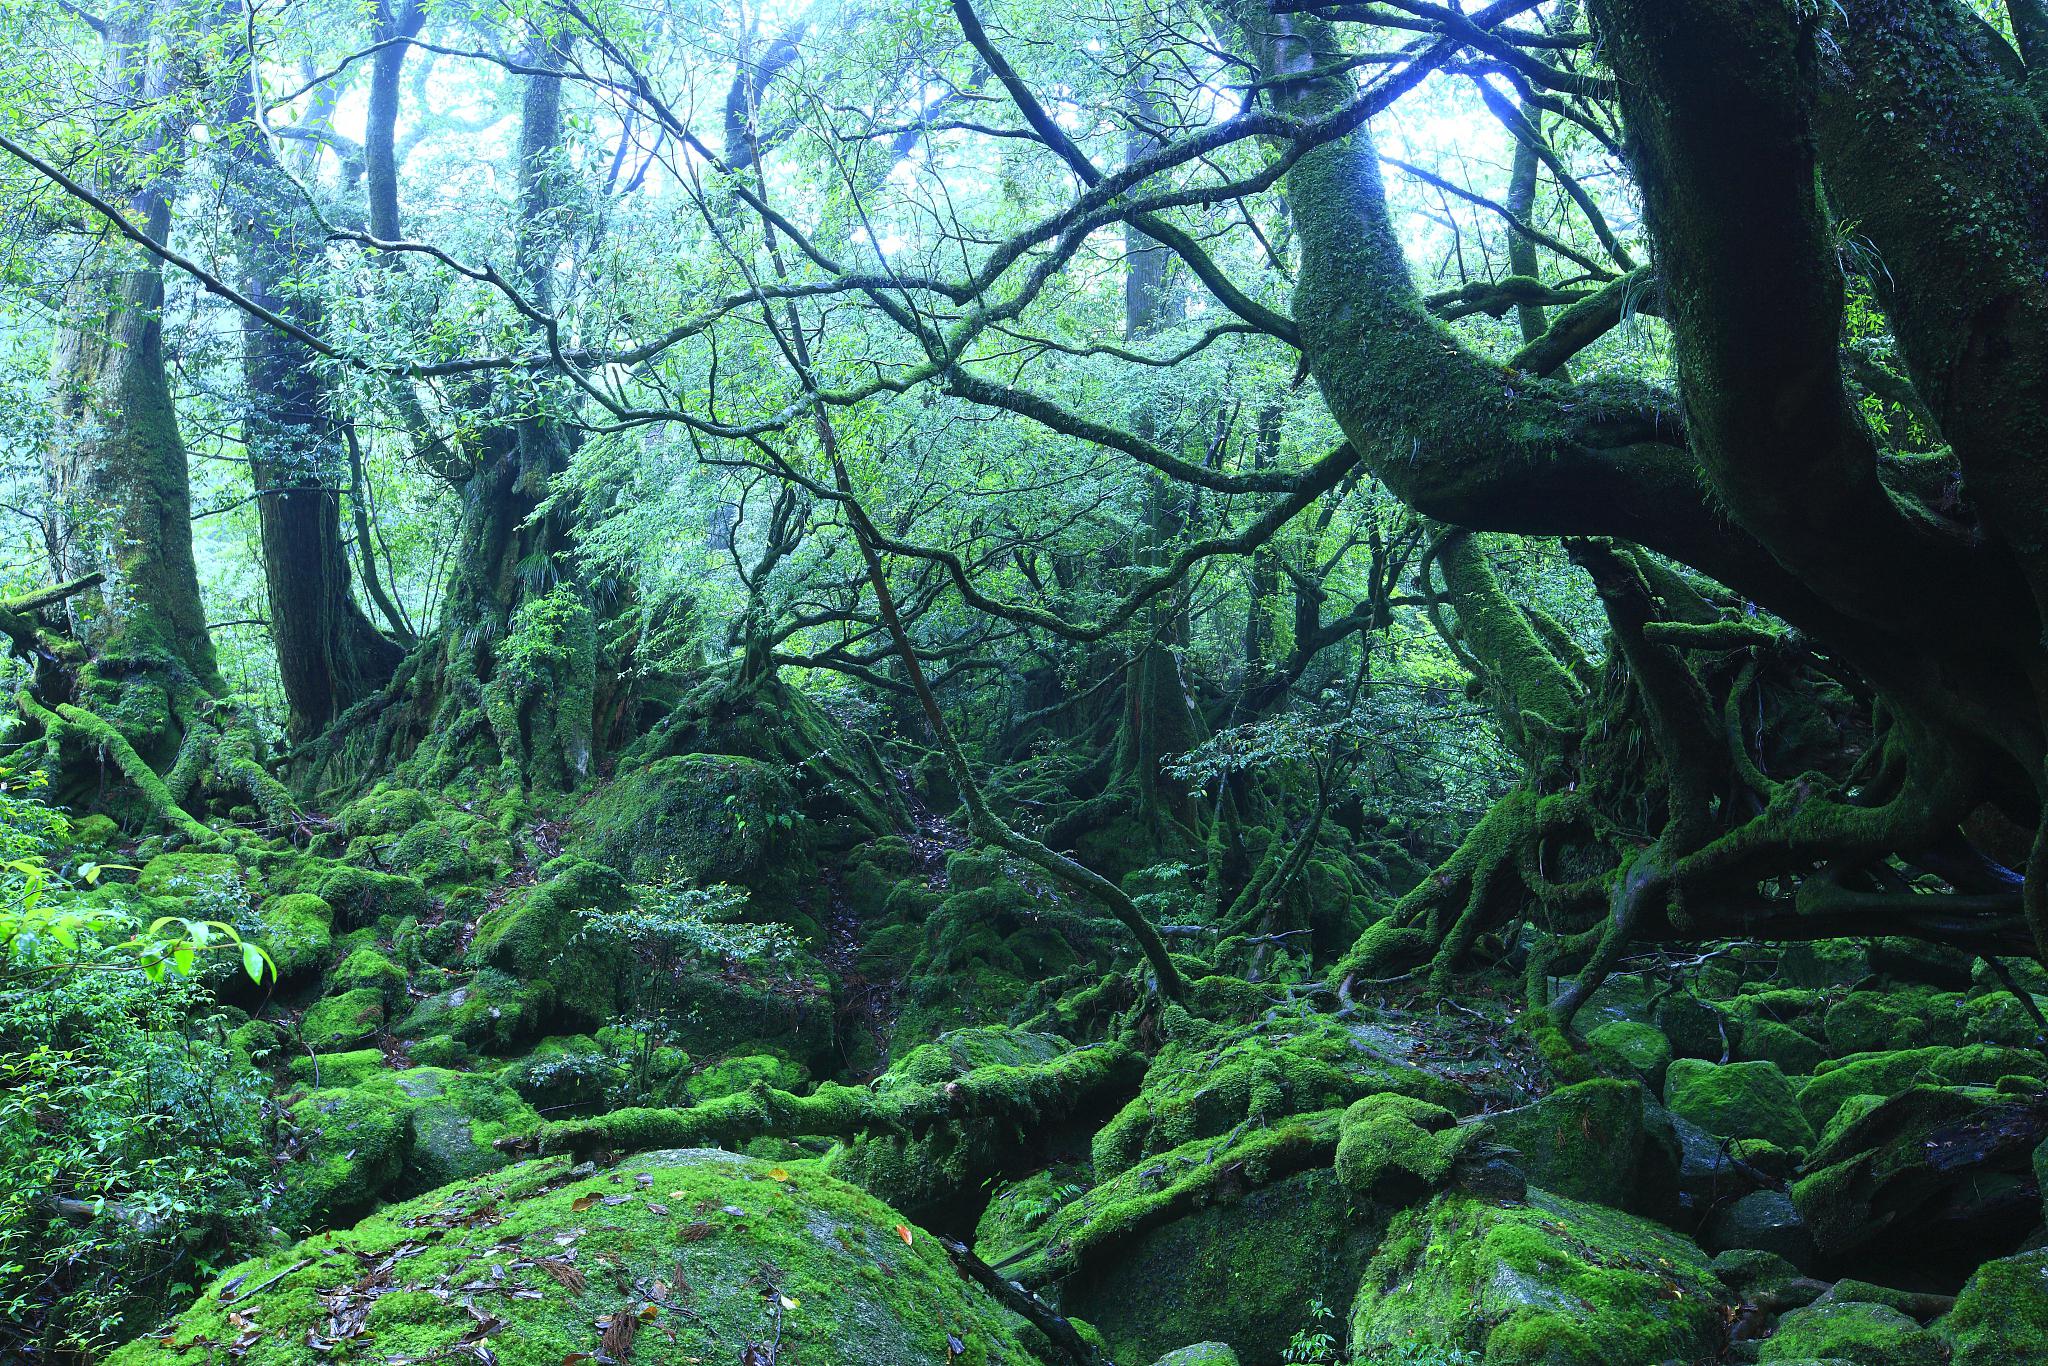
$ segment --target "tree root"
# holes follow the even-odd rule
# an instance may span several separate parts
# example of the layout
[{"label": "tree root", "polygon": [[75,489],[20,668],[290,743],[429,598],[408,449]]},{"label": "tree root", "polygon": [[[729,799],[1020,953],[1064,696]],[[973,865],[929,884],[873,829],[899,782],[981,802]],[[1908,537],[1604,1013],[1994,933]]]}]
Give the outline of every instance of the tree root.
[{"label": "tree root", "polygon": [[940,1125],[978,1119],[1027,1124],[1136,1093],[1145,1071],[1144,1058],[1126,1045],[1113,1041],[1076,1049],[1034,1067],[983,1066],[947,1082],[882,1090],[827,1082],[806,1096],[759,1085],[737,1094],[687,1108],[630,1108],[591,1118],[548,1124],[531,1138],[500,1140],[500,1146],[519,1150],[568,1151],[582,1155],[604,1150],[621,1152],[712,1144],[737,1145],[763,1136],[850,1138],[873,1132],[918,1136]]}]

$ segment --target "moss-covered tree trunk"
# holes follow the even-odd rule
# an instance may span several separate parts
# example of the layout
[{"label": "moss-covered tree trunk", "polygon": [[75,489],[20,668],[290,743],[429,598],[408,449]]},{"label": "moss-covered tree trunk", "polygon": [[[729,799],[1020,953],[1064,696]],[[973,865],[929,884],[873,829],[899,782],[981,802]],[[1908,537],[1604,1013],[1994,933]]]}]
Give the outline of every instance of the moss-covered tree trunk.
[{"label": "moss-covered tree trunk", "polygon": [[[258,515],[270,628],[294,738],[309,738],[389,681],[403,656],[403,647],[377,629],[355,599],[341,516],[343,490],[351,486],[350,467],[311,348],[246,312],[241,319],[247,407],[244,426]],[[227,121],[229,194],[241,252],[244,292],[256,303],[312,332],[320,323],[318,303],[291,286],[319,256],[321,236],[254,121],[246,82],[240,82]]]}]

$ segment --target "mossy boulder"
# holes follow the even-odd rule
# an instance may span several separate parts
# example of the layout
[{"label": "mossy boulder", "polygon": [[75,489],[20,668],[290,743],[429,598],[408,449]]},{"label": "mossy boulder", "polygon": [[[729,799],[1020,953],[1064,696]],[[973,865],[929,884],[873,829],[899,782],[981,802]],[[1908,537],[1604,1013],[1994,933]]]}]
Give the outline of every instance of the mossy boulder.
[{"label": "mossy boulder", "polygon": [[1758,1018],[1745,1021],[1739,1054],[1743,1061],[1762,1061],[1774,1064],[1789,1076],[1809,1075],[1829,1057],[1829,1049],[1792,1026],[1768,1018]]},{"label": "mossy boulder", "polygon": [[779,765],[734,755],[701,753],[669,756],[627,772],[594,792],[571,821],[573,845],[587,857],[617,868],[644,882],[673,876],[692,882],[724,881],[746,886],[770,918],[785,918],[802,900],[812,864],[810,835],[798,796]]},{"label": "mossy boulder", "polygon": [[528,1135],[540,1128],[540,1115],[504,1081],[494,1075],[459,1072],[437,1067],[424,1066],[388,1073],[374,1083],[405,1112],[413,1136],[406,1169],[407,1189],[421,1190],[500,1168],[509,1160],[495,1145],[497,1139]]},{"label": "mossy boulder", "polygon": [[437,808],[434,800],[420,790],[379,784],[338,812],[338,821],[351,841],[364,838],[395,838],[418,824],[432,819]]},{"label": "mossy boulder", "polygon": [[2038,1249],[1984,1263],[1972,1275],[1956,1299],[1953,1309],[1933,1326],[1950,1347],[1953,1366],[2011,1366],[2048,1361],[2048,1249]]},{"label": "mossy boulder", "polygon": [[1788,1363],[1826,1360],[1856,1366],[1945,1366],[1949,1356],[1937,1337],[1907,1315],[1885,1305],[1846,1300],[1830,1300],[1786,1313],[1771,1337],[1762,1344],[1760,1360],[1765,1363]]},{"label": "mossy boulder", "polygon": [[346,864],[331,864],[311,872],[309,884],[296,887],[322,897],[334,908],[339,924],[355,927],[373,924],[383,916],[418,916],[430,910],[432,899],[423,886],[414,878]]},{"label": "mossy boulder", "polygon": [[1962,1044],[1964,1024],[1959,996],[1926,990],[1895,989],[1854,991],[1827,1009],[1823,1028],[1830,1047],[1838,1056],[1934,1044],[1951,1045]]},{"label": "mossy boulder", "polygon": [[384,954],[371,946],[356,949],[335,966],[329,977],[329,988],[339,991],[372,990],[379,994],[388,1008],[396,1007],[406,999],[407,977],[405,971]]},{"label": "mossy boulder", "polygon": [[1242,1124],[1273,1120],[1287,1114],[1347,1105],[1354,1100],[1386,1092],[1409,1096],[1456,1111],[1469,1107],[1470,1099],[1462,1090],[1419,1068],[1389,1060],[1345,1023],[1308,1010],[1276,1011],[1249,1026],[1215,1027],[1181,1016],[1172,1037],[1152,1060],[1142,1092],[1095,1135],[1091,1152],[1098,1177],[1105,1180],[1153,1156],[1194,1140],[1223,1134]]},{"label": "mossy boulder", "polygon": [[332,947],[334,911],[321,897],[303,892],[270,897],[258,907],[256,914],[261,927],[256,940],[271,956],[281,983],[299,981],[320,967]]},{"label": "mossy boulder", "polygon": [[1512,1160],[1531,1184],[1559,1195],[1647,1213],[1667,1213],[1679,1163],[1676,1141],[1666,1126],[1652,1123],[1654,1102],[1640,1083],[1601,1078],[1562,1088],[1529,1105],[1487,1116],[1485,1123],[1486,1140],[1513,1150]]},{"label": "mossy boulder", "polygon": [[1587,1035],[1586,1041],[1595,1059],[1611,1070],[1639,1075],[1651,1086],[1661,1088],[1666,1070],[1673,1059],[1672,1045],[1661,1030],[1648,1023],[1618,1018],[1601,1025]]},{"label": "mossy boulder", "polygon": [[384,1053],[373,1047],[336,1052],[316,1053],[297,1052],[288,1060],[287,1073],[291,1081],[319,1089],[346,1088],[356,1086],[389,1069]]},{"label": "mossy boulder", "polygon": [[1273,1129],[1228,1143],[1199,1141],[1174,1150],[1097,1187],[1056,1213],[1041,1229],[1050,1253],[1040,1267],[1070,1269],[1060,1280],[1061,1307],[1098,1328],[1117,1360],[1143,1361],[1190,1340],[1226,1342],[1248,1363],[1277,1363],[1313,1299],[1341,1306],[1354,1288],[1386,1226],[1386,1208],[1357,1200],[1328,1167],[1338,1114],[1292,1117]]},{"label": "mossy boulder", "polygon": [[1721,1350],[1726,1292],[1695,1245],[1667,1229],[1625,1213],[1531,1189],[1525,1202],[1500,1203],[1453,1191],[1396,1218],[1362,1280],[1352,1314],[1350,1340],[1352,1359],[1363,1362],[1394,1358],[1401,1352],[1461,1350],[1477,1353],[1484,1366],[1596,1366],[1710,1358]]},{"label": "mossy boulder", "polygon": [[385,1004],[383,994],[375,988],[364,987],[322,998],[307,1010],[300,1027],[306,1046],[316,1053],[347,1050],[370,1040],[382,1029],[385,1019]]},{"label": "mossy boulder", "polygon": [[744,1054],[706,1063],[689,1075],[686,1083],[688,1103],[697,1104],[742,1092],[758,1085],[786,1091],[797,1091],[808,1079],[807,1069],[787,1058],[773,1054]]},{"label": "mossy boulder", "polygon": [[[166,1332],[121,1348],[108,1366],[201,1366],[238,1341],[248,1366],[299,1366],[313,1352],[408,1360],[458,1359],[483,1342],[501,1366],[557,1366],[568,1361],[630,1358],[637,1366],[668,1366],[769,1356],[820,1366],[957,1362],[964,1366],[1036,1366],[1012,1319],[955,1270],[943,1249],[884,1204],[801,1163],[780,1166],[717,1150],[673,1150],[639,1155],[606,1172],[578,1171],[562,1158],[527,1163],[386,1209],[355,1227],[232,1269]],[[235,1290],[265,1284],[253,1341]],[[494,1287],[489,1295],[446,1293],[479,1278]]]},{"label": "mossy boulder", "polygon": [[400,1037],[425,1043],[438,1035],[478,1050],[502,1050],[539,1032],[551,1017],[553,996],[546,984],[526,982],[493,968],[476,972],[467,982],[419,1000],[394,1031]]},{"label": "mossy boulder", "polygon": [[1719,1064],[1683,1057],[1672,1064],[1666,1076],[1664,1101],[1672,1113],[1697,1124],[1710,1133],[1724,1138],[1762,1138],[1790,1150],[1810,1148],[1815,1138],[1788,1078],[1775,1063],[1759,1061]]},{"label": "mossy boulder", "polygon": [[1219,1342],[1206,1342],[1191,1345],[1167,1353],[1154,1361],[1151,1366],[1241,1366],[1241,1360],[1235,1351],[1227,1344]]},{"label": "mossy boulder", "polygon": [[2048,1087],[2048,1059],[2038,1053],[1986,1044],[1960,1047],[1937,1047],[1859,1054],[1821,1064],[1799,1092],[1799,1107],[1814,1126],[1824,1126],[1844,1100],[1857,1095],[1893,1096],[1915,1085],[1990,1085],[2007,1076],[2026,1078]]},{"label": "mossy boulder", "polygon": [[289,1115],[296,1133],[295,1161],[283,1169],[285,1196],[303,1225],[314,1226],[351,1221],[368,1212],[382,1195],[397,1187],[413,1137],[404,1112],[380,1095],[343,1085],[315,1091],[293,1104]]},{"label": "mossy boulder", "polygon": [[429,886],[494,881],[508,873],[515,862],[511,844],[495,825],[469,812],[451,811],[413,825],[393,842],[385,857],[387,864]]},{"label": "mossy boulder", "polygon": [[1477,1127],[1459,1127],[1454,1112],[1432,1103],[1394,1092],[1362,1098],[1346,1109],[1340,1122],[1334,1169],[1340,1182],[1358,1201],[1394,1201],[1440,1187],[1448,1181],[1457,1162],[1480,1136]]},{"label": "mossy boulder", "polygon": [[1782,1190],[1768,1189],[1749,1192],[1716,1208],[1701,1235],[1702,1246],[1717,1252],[1742,1248],[1770,1252],[1803,1269],[1812,1264],[1816,1250],[1812,1232],[1789,1195]]},{"label": "mossy boulder", "polygon": [[611,1093],[624,1085],[630,1072],[625,1062],[587,1035],[545,1038],[524,1059],[505,1073],[516,1090],[536,1108],[557,1118],[593,1110],[603,1105]]},{"label": "mossy boulder", "polygon": [[187,898],[212,895],[240,895],[244,879],[243,866],[233,855],[220,853],[177,852],[156,855],[144,864],[137,877],[136,889],[142,896],[157,898]]},{"label": "mossy boulder", "polygon": [[542,866],[538,882],[517,891],[479,921],[470,951],[472,961],[492,966],[526,983],[545,985],[565,1016],[588,1023],[601,1023],[614,1011],[622,975],[613,953],[584,939],[585,911],[618,907],[630,898],[623,877],[612,867],[565,855]]},{"label": "mossy boulder", "polygon": [[1663,996],[1652,1009],[1651,1022],[1669,1039],[1676,1057],[1709,1060],[1725,1057],[1740,1041],[1742,1020],[1715,1005],[1690,994],[1681,992]]},{"label": "mossy boulder", "polygon": [[2033,1150],[2048,1136],[2048,1098],[2038,1093],[2017,1095],[1981,1087],[1914,1087],[1877,1105],[1839,1129],[1810,1156],[1807,1174],[1792,1187],[1792,1199],[1811,1227],[1821,1252],[1828,1257],[1890,1258],[1930,1278],[2011,1251],[2040,1218],[2040,1198],[2032,1167]]}]

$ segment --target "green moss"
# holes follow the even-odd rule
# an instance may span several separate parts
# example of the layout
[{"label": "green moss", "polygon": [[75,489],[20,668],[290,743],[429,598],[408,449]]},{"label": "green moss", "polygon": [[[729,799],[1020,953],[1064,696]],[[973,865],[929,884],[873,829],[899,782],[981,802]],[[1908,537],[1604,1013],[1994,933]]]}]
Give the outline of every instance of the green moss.
[{"label": "green moss", "polygon": [[243,867],[233,855],[217,853],[180,852],[160,854],[148,860],[138,874],[136,889],[143,896],[187,898],[205,892],[227,891],[239,894],[243,881]]},{"label": "green moss", "polygon": [[120,841],[119,825],[110,817],[102,813],[92,812],[71,820],[64,839],[70,847],[82,850],[99,850],[113,847]]},{"label": "green moss", "polygon": [[402,1037],[422,1040],[441,1034],[482,1050],[503,1049],[538,1032],[550,1013],[544,1008],[551,993],[545,984],[523,982],[494,968],[478,971],[466,984],[420,1000],[394,1032]]},{"label": "green moss", "polygon": [[1826,1359],[1861,1366],[1945,1366],[1947,1355],[1937,1338],[1911,1318],[1883,1305],[1844,1300],[1831,1300],[1786,1313],[1775,1332],[1762,1346],[1761,1362],[1772,1363]]},{"label": "green moss", "polygon": [[1230,1346],[1221,1342],[1207,1342],[1190,1345],[1165,1354],[1153,1362],[1151,1366],[1240,1366],[1240,1358]]},{"label": "green moss", "polygon": [[1688,1058],[1675,1061],[1667,1073],[1664,1099],[1668,1109],[1716,1136],[1731,1138],[1762,1138],[1789,1149],[1806,1149],[1815,1138],[1791,1085],[1777,1065],[1763,1061],[1716,1064]]},{"label": "green moss", "polygon": [[699,1103],[738,1093],[760,1084],[786,1090],[796,1090],[808,1080],[808,1074],[804,1068],[786,1058],[769,1054],[750,1054],[723,1059],[707,1065],[690,1076],[688,1082],[688,1103]]},{"label": "green moss", "polygon": [[1587,1043],[1596,1061],[1613,1070],[1638,1074],[1652,1087],[1661,1087],[1665,1072],[1674,1056],[1671,1044],[1661,1031],[1649,1024],[1630,1020],[1612,1020],[1588,1032]]},{"label": "green moss", "polygon": [[1360,1099],[1344,1110],[1334,1162],[1338,1179],[1360,1200],[1384,1200],[1420,1194],[1447,1181],[1455,1164],[1480,1134],[1476,1127],[1459,1127],[1452,1111],[1412,1097],[1389,1093]]},{"label": "green moss", "polygon": [[[258,1302],[261,1328],[242,1359],[252,1366],[296,1366],[307,1359],[308,1336],[331,1333],[324,1294],[356,1286],[380,1263],[389,1279],[359,1300],[368,1311],[357,1349],[373,1343],[375,1358],[436,1359],[458,1356],[480,1335],[466,1295],[431,1292],[479,1278],[496,1283],[495,1264],[515,1293],[473,1297],[505,1326],[482,1334],[502,1366],[554,1366],[600,1350],[600,1317],[624,1312],[643,1322],[635,1361],[738,1361],[748,1345],[778,1343],[784,1361],[946,1363],[954,1339],[962,1366],[1034,1366],[1035,1360],[996,1304],[958,1274],[937,1241],[910,1228],[897,1212],[803,1164],[771,1165],[720,1151],[690,1150],[643,1155],[608,1171],[579,1176],[561,1159],[532,1162],[385,1210],[353,1229],[232,1269],[220,1285],[255,1286],[284,1271]],[[215,1286],[164,1335],[123,1348],[109,1366],[198,1366],[241,1335],[235,1304]],[[541,1258],[579,1274],[551,1274]]]},{"label": "green moss", "polygon": [[623,973],[608,951],[580,938],[585,923],[584,910],[621,905],[628,897],[622,876],[610,867],[565,855],[543,866],[539,882],[515,893],[478,923],[470,951],[473,961],[496,967],[524,982],[546,987],[565,1016],[599,1024],[613,1014]]},{"label": "green moss", "polygon": [[258,908],[257,917],[262,926],[259,941],[272,957],[281,980],[291,981],[316,970],[332,947],[333,909],[320,897],[302,893],[271,897]]},{"label": "green moss", "polygon": [[1176,1012],[1173,1035],[1154,1058],[1141,1093],[1097,1133],[1091,1145],[1095,1170],[1105,1180],[1150,1157],[1197,1139],[1223,1134],[1244,1123],[1273,1123],[1290,1113],[1339,1107],[1366,1096],[1391,1091],[1455,1109],[1471,1103],[1459,1089],[1420,1069],[1389,1061],[1370,1051],[1365,1039],[1344,1023],[1306,1010],[1275,1013],[1249,1026],[1211,1027]]},{"label": "green moss", "polygon": [[316,1053],[344,1050],[372,1038],[381,1030],[385,1018],[384,995],[375,988],[360,988],[322,999],[307,1010],[300,1027],[306,1046]]},{"label": "green moss", "polygon": [[1746,1022],[1743,1029],[1740,1055],[1743,1060],[1771,1062],[1789,1075],[1808,1075],[1829,1057],[1827,1049],[1797,1029],[1768,1018],[1755,1018]]},{"label": "green moss", "polygon": [[1985,1263],[1972,1275],[1958,1296],[1952,1311],[1933,1326],[1951,1348],[1953,1366],[2012,1366],[2048,1360],[2048,1249],[2038,1249]]},{"label": "green moss", "polygon": [[1722,1342],[1723,1290],[1692,1243],[1646,1220],[1531,1189],[1526,1203],[1502,1205],[1455,1192],[1397,1218],[1362,1282],[1351,1321],[1352,1358],[1368,1362],[1407,1349],[1462,1349],[1481,1353],[1487,1366],[1607,1366],[1611,1363],[1702,1359],[1716,1355]]},{"label": "green moss", "polygon": [[1812,1124],[1824,1125],[1844,1100],[1859,1094],[1894,1095],[1918,1083],[1938,1085],[1993,1084],[2008,1074],[2048,1083],[2048,1060],[2036,1053],[1983,1044],[1954,1048],[1937,1047],[1862,1054],[1822,1064],[1799,1093],[1799,1106]]},{"label": "green moss", "polygon": [[973,1242],[975,1253],[992,1266],[1010,1265],[1044,1243],[1039,1231],[1060,1207],[1085,1193],[1092,1178],[1085,1165],[1058,1164],[1002,1186],[990,1200],[977,1222]]},{"label": "green moss", "polygon": [[411,826],[392,844],[384,861],[429,886],[498,881],[510,871],[515,861],[511,844],[493,824],[469,812],[453,811]]},{"label": "green moss", "polygon": [[1101,1329],[1117,1361],[1142,1361],[1179,1344],[1207,1339],[1228,1340],[1250,1361],[1277,1362],[1314,1298],[1341,1305],[1355,1286],[1385,1225],[1386,1210],[1356,1201],[1329,1169],[1339,1116],[1335,1111],[1290,1119],[1227,1142],[1204,1140],[1172,1151],[1062,1206],[1041,1228],[1044,1252],[1003,1269],[1032,1283],[1058,1277],[1063,1305]]},{"label": "green moss", "polygon": [[375,1092],[348,1088],[344,1084],[313,1092],[292,1106],[290,1116],[300,1142],[293,1151],[295,1159],[283,1172],[285,1195],[300,1225],[347,1222],[367,1212],[382,1194],[393,1189],[400,1177],[411,1142],[411,1131],[402,1109]]},{"label": "green moss", "polygon": [[387,1070],[386,1061],[381,1051],[373,1047],[354,1050],[322,1054],[295,1053],[289,1060],[288,1075],[293,1081],[325,1089],[357,1086]]},{"label": "green moss", "polygon": [[1826,1010],[1823,1026],[1830,1049],[1841,1055],[1939,1044],[1954,1045],[1962,1043],[1964,1026],[1959,995],[1919,989],[1897,989],[1885,991],[1854,991]]},{"label": "green moss", "polygon": [[432,819],[436,812],[435,801],[416,789],[390,786],[381,783],[342,809],[337,816],[346,834],[352,839],[384,837],[394,839],[416,825]]},{"label": "green moss", "polygon": [[375,990],[383,999],[387,1008],[396,1006],[406,999],[407,976],[402,968],[374,948],[362,947],[354,950],[336,966],[330,976],[330,987],[344,992],[362,989]]},{"label": "green moss", "polygon": [[296,873],[292,889],[316,894],[332,905],[339,924],[357,926],[373,924],[383,916],[423,915],[431,906],[431,899],[417,879],[324,860],[306,859]]},{"label": "green moss", "polygon": [[1484,1127],[1486,1140],[1515,1151],[1515,1163],[1531,1184],[1567,1198],[1592,1201],[1618,1207],[1631,1206],[1645,1182],[1645,1166],[1653,1160],[1653,1139],[1646,1121],[1647,1092],[1640,1083],[1603,1078],[1561,1088],[1535,1103],[1487,1116]]}]

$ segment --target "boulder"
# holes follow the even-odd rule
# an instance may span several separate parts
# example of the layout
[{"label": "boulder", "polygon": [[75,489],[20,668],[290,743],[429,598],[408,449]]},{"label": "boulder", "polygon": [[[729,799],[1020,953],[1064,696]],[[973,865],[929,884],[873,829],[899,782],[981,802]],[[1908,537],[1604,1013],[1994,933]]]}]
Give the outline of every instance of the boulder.
[{"label": "boulder", "polygon": [[1555,1194],[1654,1215],[1668,1213],[1679,1161],[1677,1146],[1667,1127],[1650,1123],[1652,1100],[1641,1084],[1608,1079],[1597,1079],[1562,1088],[1529,1105],[1488,1116],[1484,1126],[1487,1140],[1514,1151],[1513,1161],[1529,1183]]},{"label": "boulder", "polygon": [[2048,1361],[2048,1249],[2038,1249],[1984,1263],[1973,1273],[1958,1296],[1953,1309],[1933,1326],[1951,1349],[1952,1366],[2010,1366]]},{"label": "boulder", "polygon": [[1655,1026],[1633,1020],[1619,1019],[1604,1023],[1587,1034],[1586,1041],[1595,1058],[1609,1069],[1637,1074],[1651,1087],[1661,1089],[1665,1073],[1673,1057],[1672,1043]]},{"label": "boulder", "polygon": [[1792,1196],[1826,1259],[1857,1258],[1859,1270],[1874,1258],[1879,1271],[1887,1259],[1918,1277],[1937,1279],[1960,1274],[1988,1257],[2011,1251],[2040,1218],[2040,1200],[2031,1154],[2048,1134],[2048,1096],[2012,1095],[1981,1087],[1915,1087],[1881,1103],[1841,1129],[1811,1155],[1807,1174],[1793,1187]]},{"label": "boulder", "polygon": [[780,1359],[816,1366],[959,1362],[963,1366],[1038,1366],[1013,1319],[955,1269],[942,1247],[882,1203],[800,1162],[778,1166],[721,1150],[648,1152],[598,1173],[559,1157],[526,1163],[382,1210],[356,1227],[232,1268],[168,1329],[120,1349],[108,1366],[200,1366],[230,1353],[249,1366],[289,1366],[332,1358],[493,1361],[509,1366],[629,1359],[637,1366]]},{"label": "boulder", "polygon": [[1775,1254],[1803,1271],[1813,1264],[1816,1251],[1813,1234],[1788,1193],[1775,1189],[1752,1191],[1713,1211],[1701,1235],[1702,1245],[1710,1250],[1754,1249]]},{"label": "boulder", "polygon": [[1687,1058],[1674,1062],[1666,1075],[1665,1104],[1676,1115],[1697,1124],[1710,1133],[1725,1138],[1761,1138],[1788,1149],[1805,1149],[1813,1144],[1814,1134],[1783,1071],[1774,1063],[1760,1061],[1718,1064]]},{"label": "boulder", "polygon": [[1828,1300],[1790,1311],[1782,1318],[1776,1331],[1762,1345],[1760,1359],[1764,1364],[1820,1361],[1839,1362],[1849,1366],[1946,1366],[1947,1354],[1938,1338],[1909,1316],[1885,1305],[1844,1300]]},{"label": "boulder", "polygon": [[1362,1280],[1351,1320],[1351,1358],[1361,1362],[1402,1359],[1397,1353],[1468,1351],[1488,1366],[1588,1366],[1709,1358],[1720,1351],[1728,1294],[1696,1246],[1666,1228],[1624,1213],[1531,1189],[1525,1202],[1500,1203],[1453,1191],[1396,1219]]}]

